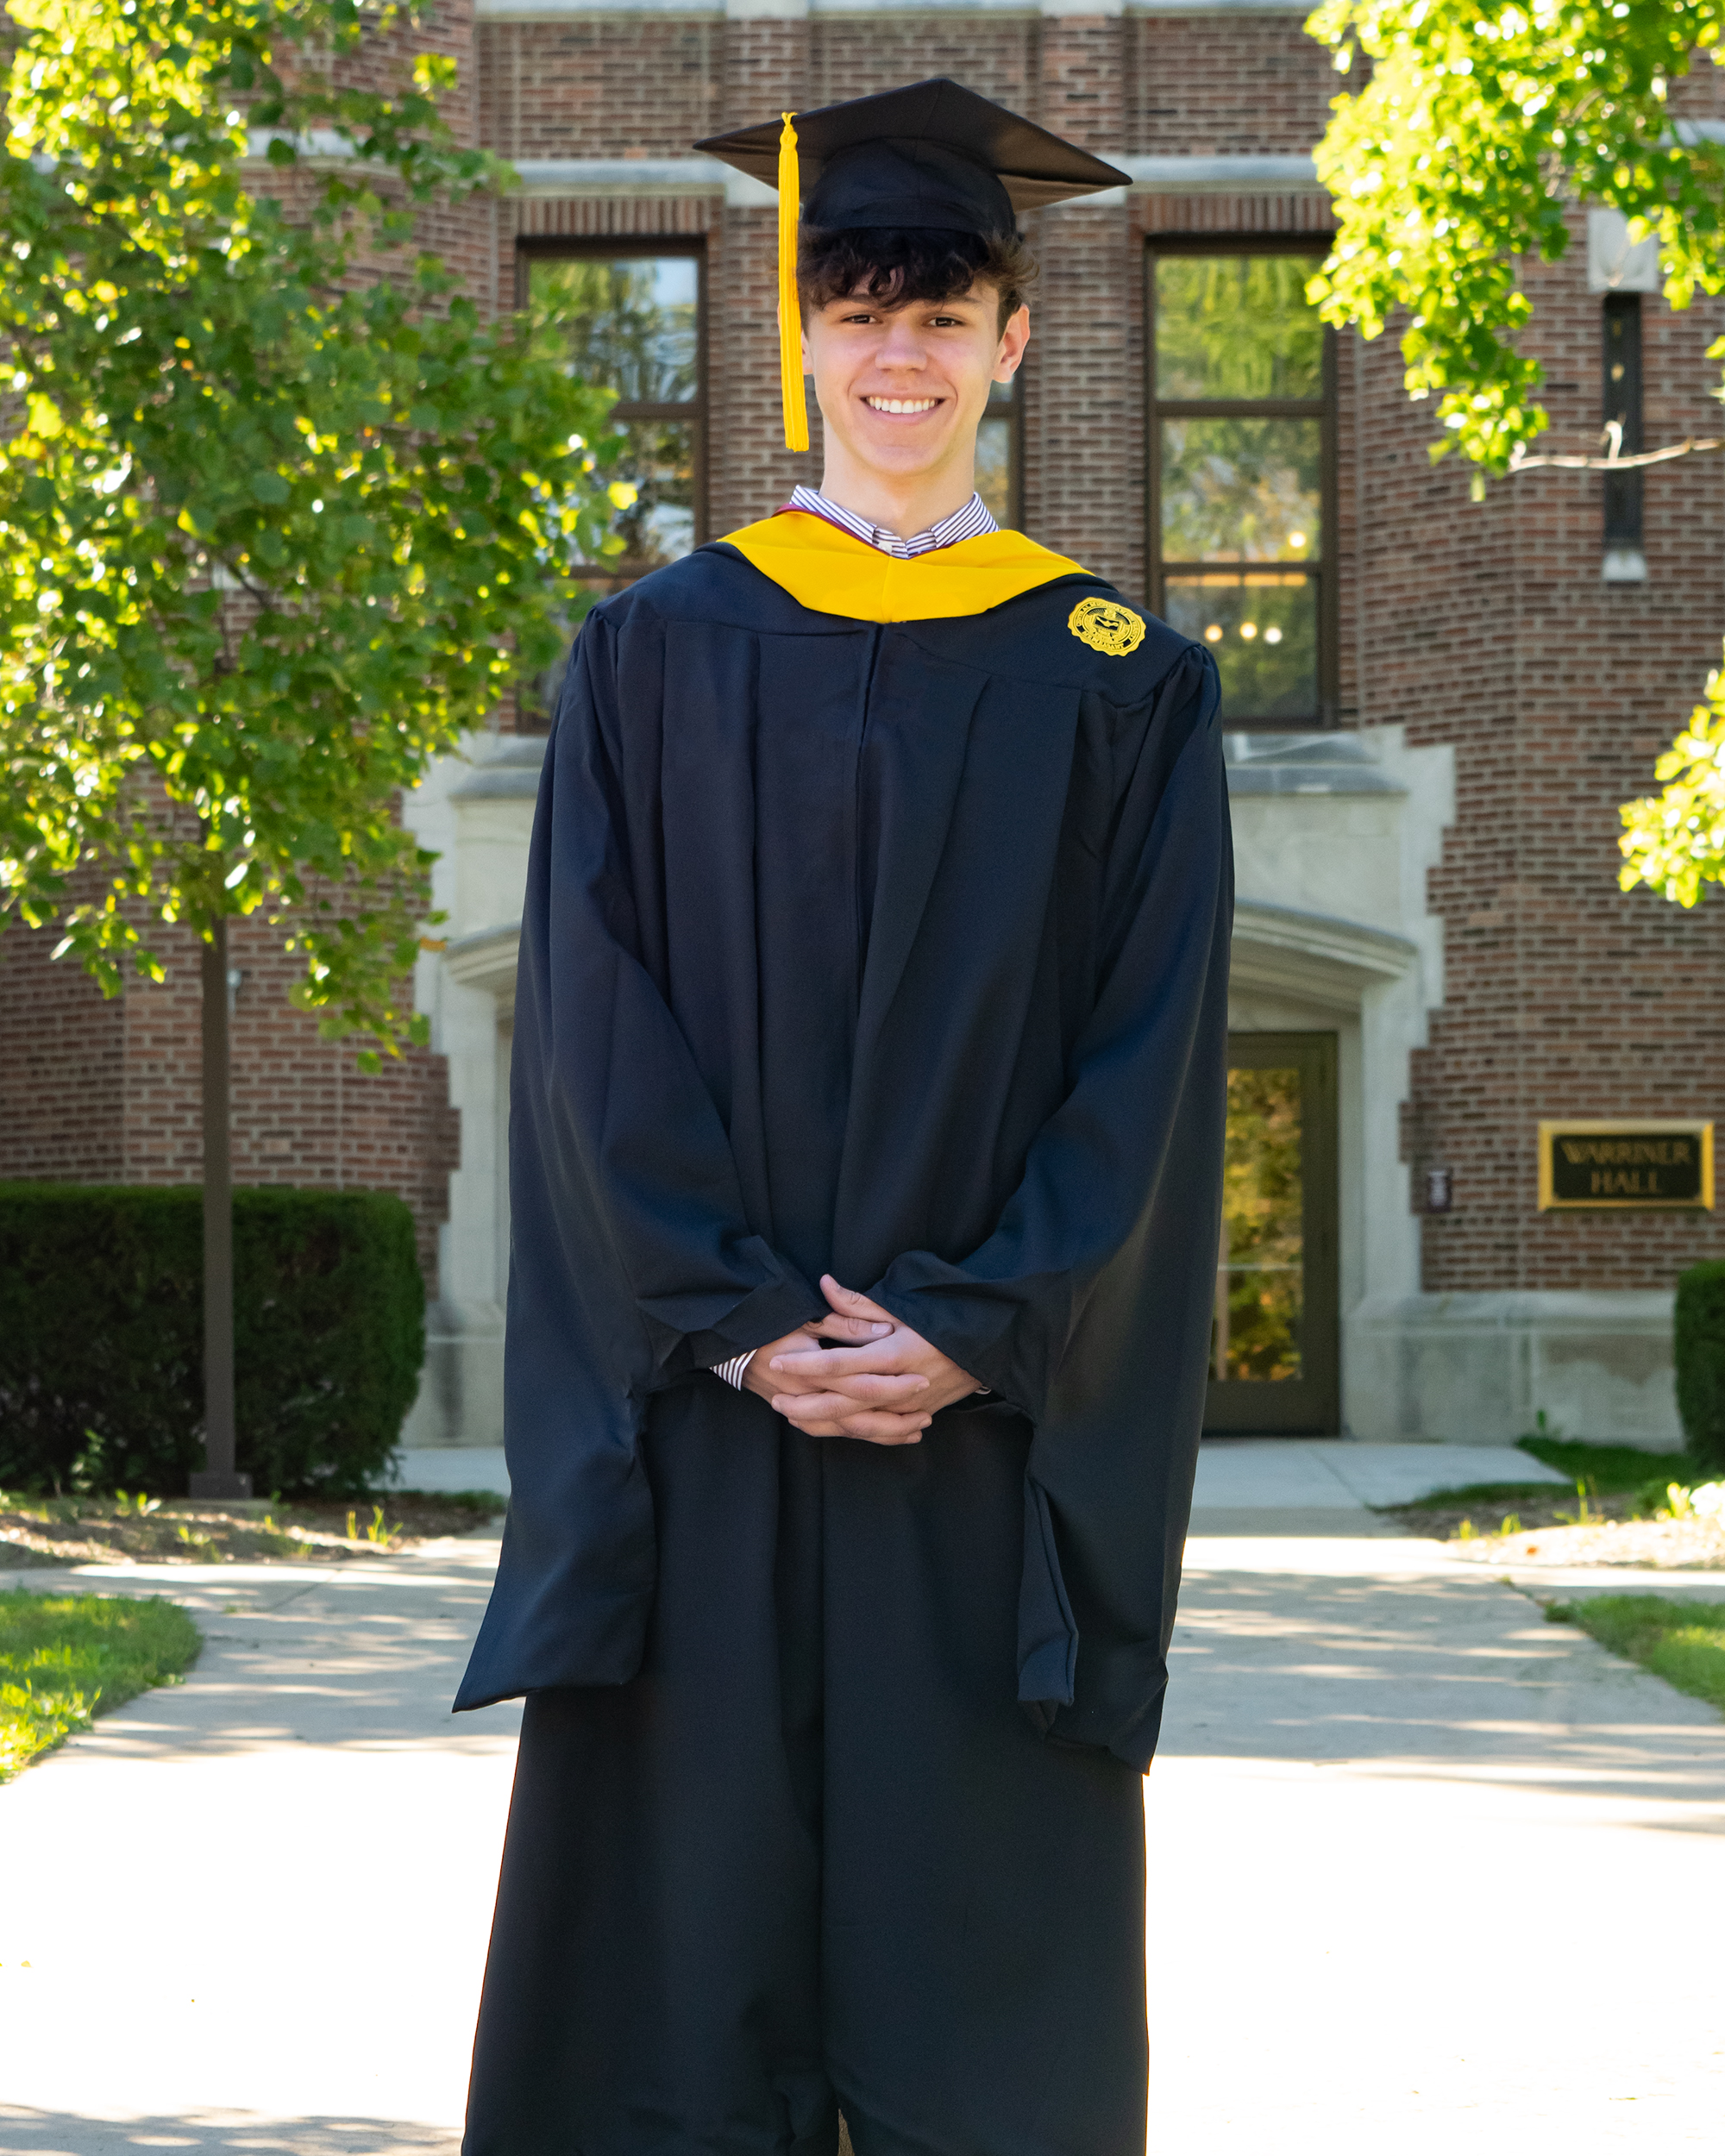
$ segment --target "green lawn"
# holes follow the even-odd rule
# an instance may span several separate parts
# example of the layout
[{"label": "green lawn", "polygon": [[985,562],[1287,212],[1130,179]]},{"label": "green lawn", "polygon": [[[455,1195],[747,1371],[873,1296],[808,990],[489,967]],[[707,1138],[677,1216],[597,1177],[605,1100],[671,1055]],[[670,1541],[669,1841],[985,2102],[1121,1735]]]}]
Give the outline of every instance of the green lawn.
[{"label": "green lawn", "polygon": [[[1687,1488],[1717,1477],[1721,1472],[1687,1453],[1654,1454],[1633,1447],[1532,1436],[1520,1439],[1518,1449],[1565,1475],[1571,1487],[1561,1501],[1573,1504],[1575,1486],[1582,1483],[1590,1497],[1637,1495],[1642,1509],[1650,1512],[1665,1503],[1665,1486],[1673,1482]],[[1487,1507],[1523,1498],[1552,1499],[1558,1493],[1556,1485],[1529,1481],[1507,1481],[1446,1488],[1434,1491],[1417,1501],[1421,1508],[1440,1508],[1466,1505]],[[1408,1507],[1383,1507],[1398,1512]]]},{"label": "green lawn", "polygon": [[177,1605],[157,1599],[134,1599],[86,1594],[58,1596],[21,1589],[0,1592],[0,1782],[90,1722],[93,1716],[120,1706],[150,1688],[174,1682],[194,1660],[203,1642],[191,1616]]},{"label": "green lawn", "polygon": [[1597,1444],[1531,1435],[1519,1440],[1519,1449],[1565,1475],[1572,1486],[1578,1481],[1588,1482],[1595,1493],[1603,1495],[1642,1491],[1675,1482],[1688,1488],[1718,1477],[1721,1470],[1686,1452],[1653,1453],[1627,1445]]},{"label": "green lawn", "polygon": [[1575,1624],[1611,1651],[1643,1665],[1678,1689],[1725,1711],[1725,1601],[1647,1595],[1587,1596],[1571,1602],[1547,1605],[1548,1621]]},{"label": "green lawn", "polygon": [[1558,1498],[1565,1502],[1573,1503],[1573,1491],[1565,1492],[1560,1485],[1545,1482],[1525,1481],[1480,1483],[1438,1489],[1406,1506],[1377,1507],[1383,1512],[1448,1507],[1468,1505],[1489,1507],[1498,1502],[1524,1498]]}]

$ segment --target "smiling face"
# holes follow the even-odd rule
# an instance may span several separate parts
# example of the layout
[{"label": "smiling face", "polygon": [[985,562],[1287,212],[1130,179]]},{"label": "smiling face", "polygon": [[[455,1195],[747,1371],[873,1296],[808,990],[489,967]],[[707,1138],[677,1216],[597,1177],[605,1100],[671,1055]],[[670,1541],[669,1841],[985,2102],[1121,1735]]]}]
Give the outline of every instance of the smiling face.
[{"label": "smiling face", "polygon": [[869,478],[875,485],[918,498],[957,491],[948,508],[960,507],[973,486],[975,436],[994,381],[1009,379],[1022,359],[1029,332],[1029,310],[1022,305],[1000,329],[999,293],[992,284],[976,282],[962,297],[894,306],[860,291],[809,309],[804,335],[805,366],[813,373],[817,399],[825,423],[828,491]]}]

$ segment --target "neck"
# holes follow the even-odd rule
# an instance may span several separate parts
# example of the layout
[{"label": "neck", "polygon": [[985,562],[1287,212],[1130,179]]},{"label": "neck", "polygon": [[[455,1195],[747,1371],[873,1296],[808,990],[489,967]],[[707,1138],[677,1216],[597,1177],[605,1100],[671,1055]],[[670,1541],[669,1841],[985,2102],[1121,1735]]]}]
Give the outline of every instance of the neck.
[{"label": "neck", "polygon": [[903,476],[874,471],[844,453],[842,446],[830,440],[820,485],[822,493],[847,510],[906,539],[927,530],[965,505],[975,491],[975,440],[962,458],[944,460],[935,472]]}]

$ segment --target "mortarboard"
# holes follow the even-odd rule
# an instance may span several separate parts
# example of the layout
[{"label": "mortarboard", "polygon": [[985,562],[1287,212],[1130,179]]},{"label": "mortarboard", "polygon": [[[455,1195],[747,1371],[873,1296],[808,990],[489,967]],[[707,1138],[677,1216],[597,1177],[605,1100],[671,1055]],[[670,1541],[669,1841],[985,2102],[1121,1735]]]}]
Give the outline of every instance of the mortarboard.
[{"label": "mortarboard", "polygon": [[779,191],[779,263],[781,377],[787,443],[793,450],[808,448],[796,281],[797,227],[805,185],[809,222],[824,229],[941,229],[996,236],[1013,231],[1017,213],[1130,183],[1128,175],[948,78],[934,78],[896,89],[703,140],[694,146]]}]

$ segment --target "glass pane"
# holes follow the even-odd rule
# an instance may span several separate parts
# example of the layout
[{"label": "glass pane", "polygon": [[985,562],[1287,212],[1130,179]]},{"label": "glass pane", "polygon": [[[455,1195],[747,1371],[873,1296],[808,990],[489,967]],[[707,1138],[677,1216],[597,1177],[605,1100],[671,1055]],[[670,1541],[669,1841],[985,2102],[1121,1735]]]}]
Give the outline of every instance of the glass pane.
[{"label": "glass pane", "polygon": [[1320,425],[1317,420],[1190,419],[1161,422],[1161,554],[1168,561],[1315,560],[1320,553]]},{"label": "glass pane", "polygon": [[1228,1080],[1223,1224],[1213,1326],[1211,1369],[1214,1378],[1270,1382],[1302,1376],[1303,1204],[1301,1071],[1289,1069],[1231,1069]]},{"label": "glass pane", "polygon": [[975,489],[998,523],[1006,527],[1011,521],[1011,461],[1013,430],[1011,417],[991,411],[982,419],[977,434],[975,467]]},{"label": "glass pane", "polygon": [[591,384],[615,388],[624,402],[665,403],[687,401],[698,394],[698,262],[691,256],[534,261],[530,269],[530,296],[573,316],[569,348],[574,373]]},{"label": "glass pane", "polygon": [[1172,628],[1211,647],[1222,681],[1222,724],[1234,728],[1257,719],[1317,719],[1317,580],[1294,574],[1246,571],[1170,575],[1164,580],[1164,615]]},{"label": "glass pane", "polygon": [[1161,399],[1316,398],[1321,394],[1322,330],[1315,312],[1304,298],[1304,285],[1316,266],[1314,259],[1289,255],[1162,256],[1155,265],[1156,390]]},{"label": "glass pane", "polygon": [[620,577],[638,576],[688,554],[695,543],[694,508],[693,428],[682,423],[636,422],[621,428],[628,444],[610,473],[611,479],[637,487],[635,504],[614,515],[611,529],[625,542],[622,558],[607,560],[604,567]]}]

